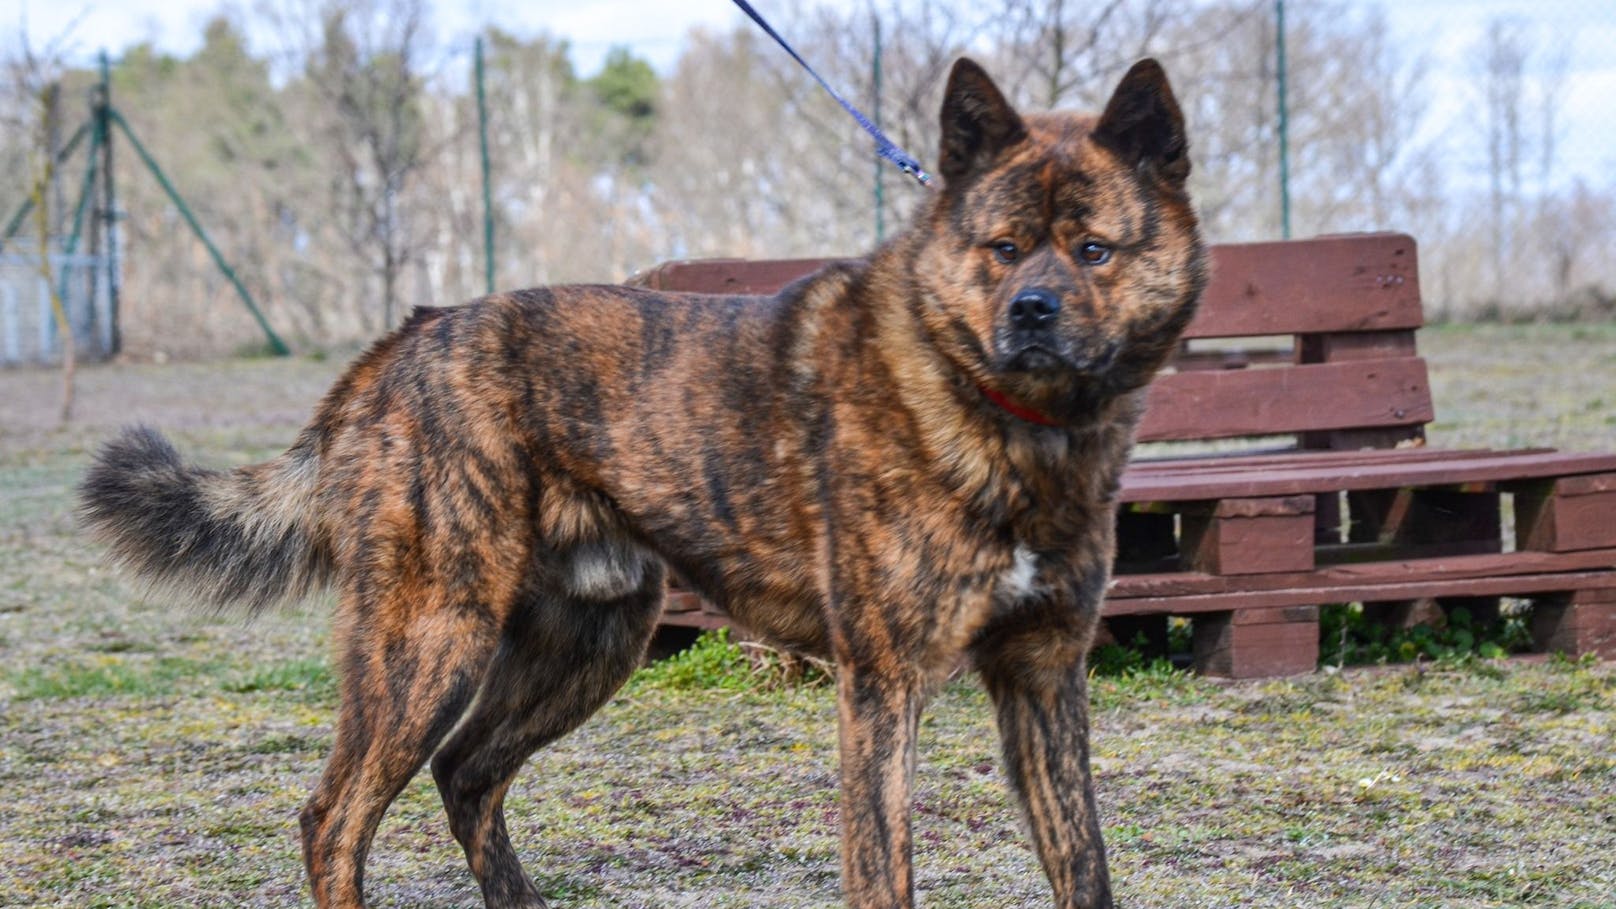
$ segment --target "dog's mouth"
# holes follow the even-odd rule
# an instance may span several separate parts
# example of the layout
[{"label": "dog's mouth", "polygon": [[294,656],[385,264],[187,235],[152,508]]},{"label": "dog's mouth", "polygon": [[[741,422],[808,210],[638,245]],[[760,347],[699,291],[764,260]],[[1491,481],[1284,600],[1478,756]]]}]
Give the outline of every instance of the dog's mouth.
[{"label": "dog's mouth", "polygon": [[1012,337],[1006,339],[1000,359],[1000,371],[1038,373],[1051,378],[1060,373],[1091,379],[1102,378],[1116,362],[1119,346],[1114,342],[1097,342],[1077,348],[1056,338],[1046,336]]},{"label": "dog's mouth", "polygon": [[1057,352],[1041,345],[1031,345],[1011,354],[1006,365],[1010,371],[1023,372],[1052,372],[1070,368],[1070,364]]}]

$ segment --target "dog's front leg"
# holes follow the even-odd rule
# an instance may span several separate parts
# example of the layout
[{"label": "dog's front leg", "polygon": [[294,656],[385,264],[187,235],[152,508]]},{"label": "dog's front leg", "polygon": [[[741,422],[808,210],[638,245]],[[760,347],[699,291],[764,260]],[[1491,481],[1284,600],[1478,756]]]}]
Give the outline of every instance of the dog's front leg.
[{"label": "dog's front leg", "polygon": [[998,640],[977,652],[977,662],[985,685],[995,703],[1007,773],[1019,799],[1037,851],[1054,890],[1055,904],[1060,909],[1109,909],[1113,904],[1090,770],[1088,712],[1084,637],[1063,630],[1040,629]]},{"label": "dog's front leg", "polygon": [[915,761],[915,741],[922,698],[918,684],[900,673],[885,672],[843,661],[838,673],[843,887],[848,906],[858,909],[907,909],[913,905],[912,849],[910,819],[910,793]]}]

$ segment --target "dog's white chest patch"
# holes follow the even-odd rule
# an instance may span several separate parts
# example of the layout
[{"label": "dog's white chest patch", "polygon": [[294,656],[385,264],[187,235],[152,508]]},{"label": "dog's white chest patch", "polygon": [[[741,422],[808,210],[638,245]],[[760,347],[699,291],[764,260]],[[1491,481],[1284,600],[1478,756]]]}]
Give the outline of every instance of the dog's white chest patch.
[{"label": "dog's white chest patch", "polygon": [[1020,599],[1031,595],[1035,590],[1035,581],[1038,568],[1036,555],[1024,545],[1017,545],[1014,552],[1013,563],[1000,577],[999,591],[1001,596],[1011,599]]}]

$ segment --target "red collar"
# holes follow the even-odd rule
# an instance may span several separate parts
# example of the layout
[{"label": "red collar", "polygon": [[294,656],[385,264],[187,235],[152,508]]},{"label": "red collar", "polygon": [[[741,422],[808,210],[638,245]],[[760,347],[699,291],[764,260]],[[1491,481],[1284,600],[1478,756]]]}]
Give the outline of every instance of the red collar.
[{"label": "red collar", "polygon": [[1017,402],[1003,393],[986,385],[978,384],[978,388],[984,396],[1010,414],[1022,420],[1044,426],[1057,427],[1063,424],[1048,415]]}]

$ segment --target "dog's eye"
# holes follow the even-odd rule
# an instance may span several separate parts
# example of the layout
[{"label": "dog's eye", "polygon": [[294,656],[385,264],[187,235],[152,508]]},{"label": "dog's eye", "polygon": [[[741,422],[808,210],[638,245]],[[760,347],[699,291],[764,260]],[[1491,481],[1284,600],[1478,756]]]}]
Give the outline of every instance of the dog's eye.
[{"label": "dog's eye", "polygon": [[1079,257],[1085,265],[1102,265],[1109,261],[1113,252],[1112,248],[1098,242],[1090,241],[1081,245],[1079,249]]},{"label": "dog's eye", "polygon": [[1014,242],[1007,241],[1001,241],[993,244],[993,251],[996,259],[1003,264],[1012,264],[1020,258],[1020,251]]}]

